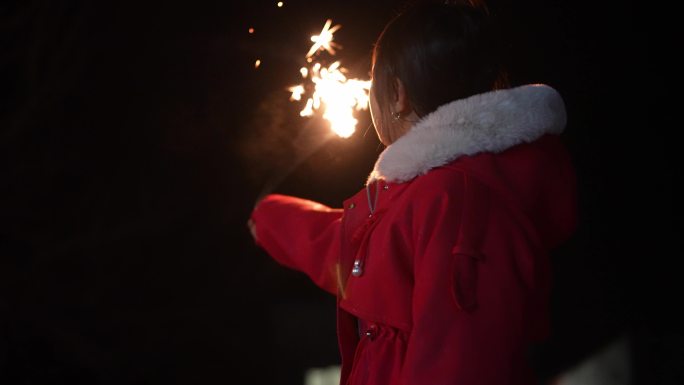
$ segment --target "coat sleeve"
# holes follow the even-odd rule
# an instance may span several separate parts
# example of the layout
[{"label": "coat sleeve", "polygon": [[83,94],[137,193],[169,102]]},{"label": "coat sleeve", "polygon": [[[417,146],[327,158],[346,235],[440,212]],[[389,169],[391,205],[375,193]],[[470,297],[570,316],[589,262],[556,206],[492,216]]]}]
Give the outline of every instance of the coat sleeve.
[{"label": "coat sleeve", "polygon": [[277,262],[288,267],[302,272],[308,275],[316,285],[335,295],[337,286],[336,279],[336,264],[341,246],[341,221],[343,210],[330,208],[321,204],[308,200],[283,195],[273,194],[264,198],[254,209],[251,218],[255,226],[255,236],[257,244],[268,252]]},{"label": "coat sleeve", "polygon": [[416,200],[413,217],[414,248],[414,289],[412,301],[412,330],[408,338],[407,349],[401,373],[402,385],[436,384],[454,385],[518,384],[521,378],[528,378],[529,374],[525,362],[522,307],[523,293],[505,262],[481,252],[485,238],[491,219],[488,203],[488,190],[458,174],[447,183],[425,186],[431,191],[440,191],[428,199]]}]

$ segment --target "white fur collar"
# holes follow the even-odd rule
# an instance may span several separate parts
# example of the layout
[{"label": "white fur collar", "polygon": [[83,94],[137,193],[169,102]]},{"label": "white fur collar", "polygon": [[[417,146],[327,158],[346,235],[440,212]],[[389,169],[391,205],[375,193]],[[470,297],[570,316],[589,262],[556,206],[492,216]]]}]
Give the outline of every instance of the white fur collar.
[{"label": "white fur collar", "polygon": [[534,141],[545,134],[560,134],[566,125],[566,114],[563,100],[557,91],[547,85],[528,85],[520,87],[489,92],[454,101],[440,107],[420,120],[404,135],[388,147],[381,153],[367,182],[382,179],[391,182],[405,182],[427,172],[431,169],[448,163],[463,155],[471,155],[482,152],[500,152],[521,143]]}]

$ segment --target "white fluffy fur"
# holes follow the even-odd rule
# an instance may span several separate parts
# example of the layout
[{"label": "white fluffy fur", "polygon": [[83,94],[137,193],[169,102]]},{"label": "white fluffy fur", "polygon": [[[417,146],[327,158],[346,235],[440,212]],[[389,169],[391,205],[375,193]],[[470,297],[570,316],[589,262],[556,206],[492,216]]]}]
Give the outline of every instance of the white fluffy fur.
[{"label": "white fluffy fur", "polygon": [[416,123],[407,133],[385,149],[380,155],[367,182],[382,179],[392,182],[405,182],[427,172],[431,169],[448,163],[463,155],[471,155],[482,152],[500,152],[521,143],[534,141],[545,134],[560,134],[566,125],[566,114],[563,100],[557,91],[547,85],[528,85],[515,88],[489,92],[454,101],[442,106]]}]

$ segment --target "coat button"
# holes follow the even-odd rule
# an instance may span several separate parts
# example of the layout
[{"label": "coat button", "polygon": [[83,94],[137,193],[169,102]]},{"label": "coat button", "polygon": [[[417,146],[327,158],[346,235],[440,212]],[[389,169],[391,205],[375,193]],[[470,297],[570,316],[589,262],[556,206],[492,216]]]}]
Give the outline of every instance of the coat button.
[{"label": "coat button", "polygon": [[350,209],[351,209],[355,208],[355,204],[353,203],[352,203],[347,207]]},{"label": "coat button", "polygon": [[389,188],[389,184],[388,186],[387,184],[383,186],[384,191],[385,190],[388,190]]},{"label": "coat button", "polygon": [[373,324],[372,323],[366,331],[365,334],[371,341],[375,339],[377,335],[377,325]]},{"label": "coat button", "polygon": [[354,277],[358,277],[362,275],[363,271],[362,265],[360,260],[355,260],[353,265],[352,274]]}]

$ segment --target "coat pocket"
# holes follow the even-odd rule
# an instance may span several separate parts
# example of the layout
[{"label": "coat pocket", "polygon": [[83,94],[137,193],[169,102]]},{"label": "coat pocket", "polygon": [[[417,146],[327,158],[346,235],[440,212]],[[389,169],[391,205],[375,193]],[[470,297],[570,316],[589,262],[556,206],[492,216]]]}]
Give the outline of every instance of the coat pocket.
[{"label": "coat pocket", "polygon": [[478,265],[482,258],[481,254],[474,252],[465,253],[454,249],[451,270],[451,287],[454,301],[458,309],[466,311],[474,311],[477,307],[477,294],[478,272]]}]

